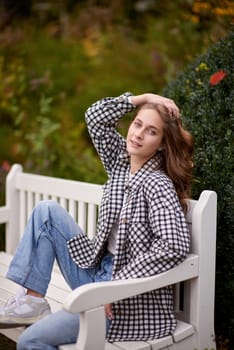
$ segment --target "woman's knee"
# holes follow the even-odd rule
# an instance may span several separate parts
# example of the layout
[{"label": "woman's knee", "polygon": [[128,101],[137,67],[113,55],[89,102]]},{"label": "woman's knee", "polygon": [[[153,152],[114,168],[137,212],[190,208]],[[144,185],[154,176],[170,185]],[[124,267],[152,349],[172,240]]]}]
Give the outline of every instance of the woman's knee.
[{"label": "woman's knee", "polygon": [[33,210],[32,216],[33,216],[35,220],[45,222],[52,221],[50,222],[55,222],[59,221],[57,219],[61,217],[67,216],[67,212],[61,207],[59,203],[58,203],[54,200],[43,200],[38,202],[35,206]]},{"label": "woman's knee", "polygon": [[62,207],[54,200],[42,200],[38,202],[35,206],[34,211],[42,211],[46,210],[47,211],[52,211],[53,213],[54,209],[59,209]]}]

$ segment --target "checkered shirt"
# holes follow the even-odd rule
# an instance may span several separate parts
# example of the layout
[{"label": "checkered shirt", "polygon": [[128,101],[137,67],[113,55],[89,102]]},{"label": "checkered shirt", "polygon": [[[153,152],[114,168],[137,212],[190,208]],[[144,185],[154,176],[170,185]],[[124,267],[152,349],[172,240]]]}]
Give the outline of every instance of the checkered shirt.
[{"label": "checkered shirt", "polygon": [[[105,98],[95,103],[87,110],[86,117],[89,132],[109,177],[103,189],[103,195],[100,207],[97,234],[91,242],[86,235],[79,235],[68,242],[68,247],[73,260],[81,267],[85,268],[96,265],[102,258],[105,252],[109,234],[113,225],[117,220],[119,224],[116,245],[116,253],[114,261],[112,280],[146,277],[164,272],[172,268],[184,260],[188,253],[190,241],[187,224],[172,182],[160,169],[161,158],[158,154],[147,162],[134,176],[129,179],[129,159],[124,138],[116,130],[116,125],[120,118],[135,108],[128,100],[130,93],[126,93],[116,98]],[[159,338],[172,334],[176,326],[176,322],[173,310],[173,299],[171,286],[113,303],[114,319],[108,333],[107,339],[111,342],[116,341],[147,340]],[[125,200],[123,205],[124,192]]]}]

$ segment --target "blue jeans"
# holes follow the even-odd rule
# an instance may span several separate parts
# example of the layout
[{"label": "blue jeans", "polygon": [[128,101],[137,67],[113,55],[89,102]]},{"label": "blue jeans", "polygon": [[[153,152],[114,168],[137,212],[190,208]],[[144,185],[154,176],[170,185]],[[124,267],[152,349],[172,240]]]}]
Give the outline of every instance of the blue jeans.
[{"label": "blue jeans", "polygon": [[[72,290],[84,284],[96,281],[110,280],[112,272],[113,256],[109,254],[104,257],[99,265],[92,268],[83,269],[77,266],[70,257],[67,246],[67,241],[82,231],[65,209],[64,209],[54,201],[41,201],[34,209],[25,229],[24,234],[15,254],[6,277],[28,289],[31,289],[45,296],[51,277],[51,273],[55,258],[65,279]],[[61,309],[60,311],[48,316],[29,327],[24,331],[19,339],[17,347],[18,350],[40,349],[47,350],[57,349],[57,345],[76,342],[79,330],[79,315],[69,313]],[[107,329],[110,323],[107,320]]]}]

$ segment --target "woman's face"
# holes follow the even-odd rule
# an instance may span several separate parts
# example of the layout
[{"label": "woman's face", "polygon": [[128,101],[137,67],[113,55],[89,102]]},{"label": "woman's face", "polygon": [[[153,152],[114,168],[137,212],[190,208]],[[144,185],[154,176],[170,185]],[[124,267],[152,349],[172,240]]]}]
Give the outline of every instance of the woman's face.
[{"label": "woman's face", "polygon": [[163,131],[164,123],[159,114],[156,110],[148,108],[140,110],[131,124],[129,128],[126,140],[127,142],[127,150],[130,156],[131,161],[136,161],[137,163],[142,165],[153,156],[155,155],[162,142],[163,136]]}]

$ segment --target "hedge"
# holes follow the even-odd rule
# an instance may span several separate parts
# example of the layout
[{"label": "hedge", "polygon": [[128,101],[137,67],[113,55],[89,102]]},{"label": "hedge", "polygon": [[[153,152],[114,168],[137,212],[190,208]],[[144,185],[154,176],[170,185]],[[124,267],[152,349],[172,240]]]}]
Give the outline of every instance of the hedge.
[{"label": "hedge", "polygon": [[230,311],[234,309],[234,238],[233,229],[234,225],[233,196],[234,189],[233,162],[233,124],[234,102],[234,60],[234,32],[230,32],[226,37],[208,49],[206,53],[198,57],[191,63],[171,82],[167,85],[163,92],[167,96],[174,99],[180,107],[183,120],[187,127],[192,133],[195,139],[195,158],[193,196],[197,198],[203,189],[209,189],[217,192],[218,198],[217,241],[216,280],[215,323],[216,334],[219,338],[228,339],[231,349],[234,344],[234,315]]}]

